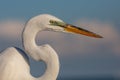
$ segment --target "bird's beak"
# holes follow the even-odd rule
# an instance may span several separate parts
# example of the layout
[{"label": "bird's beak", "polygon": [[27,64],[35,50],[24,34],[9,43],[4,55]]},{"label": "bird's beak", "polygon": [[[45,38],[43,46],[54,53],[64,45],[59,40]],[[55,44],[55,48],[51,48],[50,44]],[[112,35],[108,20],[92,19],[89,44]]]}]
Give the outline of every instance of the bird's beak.
[{"label": "bird's beak", "polygon": [[50,20],[50,25],[52,25],[59,26],[63,28],[65,32],[67,32],[79,34],[85,35],[90,37],[99,38],[103,38],[103,37],[97,34],[82,28],[74,26],[70,24],[67,24],[63,22],[58,21]]},{"label": "bird's beak", "polygon": [[64,25],[64,30],[68,32],[79,34],[80,34],[91,37],[98,38],[103,38],[103,37],[97,34],[82,28],[78,27],[68,24],[65,26]]}]

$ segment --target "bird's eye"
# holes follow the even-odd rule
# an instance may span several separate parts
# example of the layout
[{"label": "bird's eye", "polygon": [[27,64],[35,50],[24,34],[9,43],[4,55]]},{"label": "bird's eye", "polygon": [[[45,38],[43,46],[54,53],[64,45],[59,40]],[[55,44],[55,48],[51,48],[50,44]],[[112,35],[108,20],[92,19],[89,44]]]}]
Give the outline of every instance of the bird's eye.
[{"label": "bird's eye", "polygon": [[58,25],[57,21],[51,20],[49,21],[51,26],[52,25],[58,26]]},{"label": "bird's eye", "polygon": [[54,23],[56,22],[52,20],[48,21],[53,24]]},{"label": "bird's eye", "polygon": [[49,23],[50,21],[50,25],[56,26],[65,27],[66,25],[66,23],[60,21],[50,20]]}]

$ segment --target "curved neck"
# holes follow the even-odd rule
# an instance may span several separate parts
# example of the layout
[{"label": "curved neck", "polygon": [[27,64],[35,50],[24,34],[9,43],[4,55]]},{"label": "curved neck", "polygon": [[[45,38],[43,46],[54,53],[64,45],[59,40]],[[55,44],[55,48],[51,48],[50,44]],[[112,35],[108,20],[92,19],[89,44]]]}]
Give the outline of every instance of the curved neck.
[{"label": "curved neck", "polygon": [[37,27],[38,26],[28,23],[30,24],[27,24],[23,32],[23,45],[25,50],[27,54],[31,56],[34,60],[39,61],[41,60],[45,62],[47,67],[46,66],[46,70],[45,72],[41,77],[35,78],[31,77],[33,78],[30,80],[56,80],[59,70],[59,61],[58,57],[56,53],[49,45],[39,46],[36,45],[35,38],[38,32],[44,30]]},{"label": "curved neck", "polygon": [[27,24],[24,29],[23,31],[22,38],[24,48],[28,55],[29,54],[33,59],[38,61],[39,59],[40,58],[36,55],[38,55],[36,52],[38,46],[36,44],[35,40],[37,33],[41,30],[37,29],[37,27],[33,25],[31,24],[33,23],[27,23]]}]

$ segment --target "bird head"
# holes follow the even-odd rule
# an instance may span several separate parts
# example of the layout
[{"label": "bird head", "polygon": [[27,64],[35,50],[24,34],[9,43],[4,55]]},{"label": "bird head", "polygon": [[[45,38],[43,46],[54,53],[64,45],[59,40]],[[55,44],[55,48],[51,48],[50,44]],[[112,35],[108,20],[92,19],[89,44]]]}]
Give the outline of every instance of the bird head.
[{"label": "bird head", "polygon": [[[48,14],[44,14],[39,16],[41,18],[37,18],[41,20],[40,22],[42,23],[40,23],[43,27],[44,25],[45,30],[53,31],[60,32],[69,33],[80,34],[91,37],[97,38],[101,38],[103,37],[97,34],[82,28],[75,26],[71,24],[66,23],[60,19],[54,16]],[[38,19],[37,21],[39,21]]]}]

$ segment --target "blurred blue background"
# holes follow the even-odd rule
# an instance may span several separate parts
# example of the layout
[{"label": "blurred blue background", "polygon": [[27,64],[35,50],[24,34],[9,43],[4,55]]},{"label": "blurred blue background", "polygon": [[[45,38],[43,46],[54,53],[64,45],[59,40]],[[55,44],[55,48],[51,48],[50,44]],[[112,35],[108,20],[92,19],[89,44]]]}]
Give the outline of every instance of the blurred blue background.
[{"label": "blurred blue background", "polygon": [[[39,33],[37,40],[38,45],[42,44],[47,43],[54,47],[55,49],[58,53],[60,60],[61,66],[60,73],[58,77],[59,78],[82,78],[86,77],[91,78],[97,78],[104,77],[100,79],[102,80],[107,78],[110,80],[119,80],[120,72],[120,26],[119,28],[120,22],[120,0],[18,0],[9,0],[11,1],[5,0],[0,0],[0,50],[2,50],[10,46],[17,46],[21,48],[22,48],[22,44],[21,35],[25,22],[26,22],[32,17],[41,14],[48,13],[46,14],[51,14],[58,17],[64,21],[68,23],[83,27],[89,30],[94,31],[100,34],[105,38],[101,39],[95,39],[87,37],[85,37],[81,35],[72,35],[59,33],[49,32],[45,32]],[[43,73],[45,69],[44,64],[43,62],[37,62],[31,59],[30,58],[31,66],[31,73],[33,76],[37,76],[37,77]]]}]

